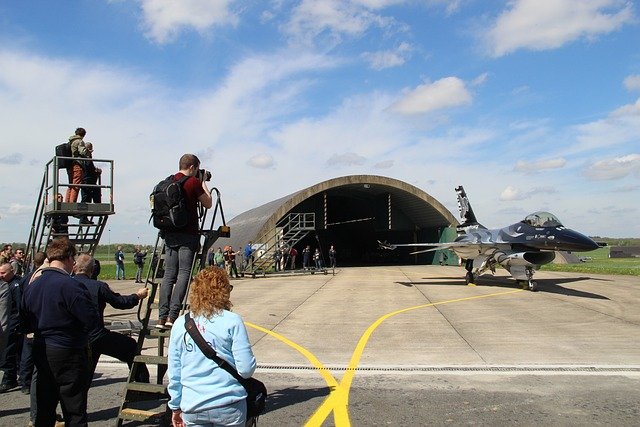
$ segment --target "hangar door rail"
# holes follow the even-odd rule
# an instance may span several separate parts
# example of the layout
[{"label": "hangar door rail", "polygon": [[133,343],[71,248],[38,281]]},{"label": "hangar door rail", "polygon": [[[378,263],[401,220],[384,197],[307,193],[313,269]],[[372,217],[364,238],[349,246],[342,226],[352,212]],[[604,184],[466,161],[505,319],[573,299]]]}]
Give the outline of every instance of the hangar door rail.
[{"label": "hangar door rail", "polygon": [[290,213],[284,217],[277,223],[275,228],[259,238],[254,245],[254,249],[253,260],[246,260],[247,266],[245,272],[250,274],[265,273],[274,269],[276,262],[274,258],[277,249],[288,251],[292,247],[299,242],[311,232],[315,230],[315,213]]}]

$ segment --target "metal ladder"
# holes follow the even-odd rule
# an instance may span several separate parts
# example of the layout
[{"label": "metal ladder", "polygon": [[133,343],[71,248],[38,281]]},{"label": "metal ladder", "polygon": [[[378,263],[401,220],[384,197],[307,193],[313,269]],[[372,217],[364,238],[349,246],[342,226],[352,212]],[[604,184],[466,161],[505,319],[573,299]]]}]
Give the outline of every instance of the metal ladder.
[{"label": "metal ladder", "polygon": [[[66,174],[66,170],[58,168],[59,160],[71,158],[55,156],[45,165],[45,169],[28,240],[26,258],[29,263],[32,259],[34,254],[39,251],[44,251],[48,243],[54,238],[65,236],[75,244],[79,252],[87,252],[93,255],[105,228],[109,216],[115,213],[113,201],[113,160],[91,159],[95,164],[100,165],[103,173],[98,184],[81,184],[73,185],[83,189],[100,189],[102,196],[109,202],[103,203],[87,203],[79,202],[69,203],[58,200],[57,195],[72,184],[60,182],[60,174]],[[86,219],[92,223],[81,224],[74,218],[82,218]]]},{"label": "metal ladder", "polygon": [[282,247],[286,247],[291,248],[309,234],[310,232],[315,231],[315,213],[290,213],[279,221],[273,230],[257,239],[253,246],[258,246],[257,253],[253,257],[253,262],[249,263],[246,259],[247,266],[244,273],[254,276],[260,272],[264,274],[274,267],[275,262],[273,256],[277,248]]},{"label": "metal ladder", "polygon": [[[144,286],[150,288],[148,298],[141,301],[138,307],[138,319],[142,324],[137,343],[137,353],[130,371],[125,388],[123,400],[119,409],[116,426],[121,426],[126,421],[151,422],[163,425],[170,425],[170,412],[166,405],[169,397],[164,379],[168,366],[168,359],[165,353],[167,339],[170,335],[170,330],[160,330],[150,326],[153,311],[158,309],[159,305],[156,299],[164,271],[165,242],[158,233],[151,261],[148,268]],[[188,307],[187,303],[192,276],[206,266],[206,259],[208,250],[218,238],[230,237],[230,229],[226,224],[218,189],[214,188],[217,200],[210,223],[207,227],[207,209],[199,208],[199,228],[200,242],[198,251],[194,256],[186,293],[180,314],[183,314]],[[142,364],[157,366],[155,382],[146,383],[136,382],[136,375]],[[157,353],[153,355],[141,355],[146,338],[157,339]],[[223,224],[215,230],[212,229],[219,209]]]}]

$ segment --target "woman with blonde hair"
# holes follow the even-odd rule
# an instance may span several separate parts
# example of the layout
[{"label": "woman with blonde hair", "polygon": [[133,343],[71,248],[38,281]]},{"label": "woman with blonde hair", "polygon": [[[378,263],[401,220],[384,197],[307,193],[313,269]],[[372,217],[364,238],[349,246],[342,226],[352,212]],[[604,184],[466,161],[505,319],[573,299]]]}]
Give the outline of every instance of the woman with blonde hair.
[{"label": "woman with blonde hair", "polygon": [[[247,394],[244,387],[226,371],[204,355],[185,328],[185,315],[176,320],[171,331],[168,355],[168,368],[170,401],[168,405],[173,410],[172,419],[174,427],[191,426],[244,426],[247,412],[246,403]],[[233,288],[225,271],[216,267],[209,267],[199,272],[193,280],[189,293],[190,312],[199,332],[218,355],[236,369],[243,378],[250,378],[256,368],[256,363],[242,318],[237,314],[231,312],[230,292]]]}]

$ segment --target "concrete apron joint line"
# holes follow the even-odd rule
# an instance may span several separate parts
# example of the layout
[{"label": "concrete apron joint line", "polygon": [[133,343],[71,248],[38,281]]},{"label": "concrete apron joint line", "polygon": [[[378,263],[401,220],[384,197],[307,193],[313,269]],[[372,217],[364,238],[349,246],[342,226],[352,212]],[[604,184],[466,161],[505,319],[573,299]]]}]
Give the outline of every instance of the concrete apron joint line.
[{"label": "concrete apron joint line", "polygon": [[[280,320],[274,325],[273,324],[272,330],[277,328],[279,326],[293,314],[297,310],[307,302],[328,284],[336,276],[331,276],[306,298],[302,301],[297,306],[292,309]],[[267,332],[267,329],[261,328],[251,324],[251,328],[252,327],[265,333],[262,337],[258,338],[254,344],[255,345],[259,343],[267,335],[271,335],[279,339],[280,335],[273,333]],[[247,321],[245,324],[250,325]]]},{"label": "concrete apron joint line", "polygon": [[[450,326],[456,333],[465,344],[477,355],[479,359],[486,363],[486,360],[482,356],[471,344],[458,330],[451,322],[449,318],[441,311],[437,305],[434,305],[434,307],[442,317]],[[431,301],[424,293],[421,288],[414,286],[420,294],[422,294],[426,301],[431,302]],[[408,281],[412,283],[411,279],[403,270],[402,274],[404,274]],[[474,284],[468,284],[474,286]]]}]

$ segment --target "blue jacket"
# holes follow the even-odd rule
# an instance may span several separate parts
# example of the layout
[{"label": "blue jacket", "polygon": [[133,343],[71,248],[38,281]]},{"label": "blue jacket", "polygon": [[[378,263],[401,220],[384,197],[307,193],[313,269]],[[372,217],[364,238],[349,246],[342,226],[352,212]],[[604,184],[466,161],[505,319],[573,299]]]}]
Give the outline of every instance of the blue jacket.
[{"label": "blue jacket", "polygon": [[63,270],[56,268],[47,268],[42,271],[42,275],[24,289],[20,314],[22,322],[27,332],[35,332],[35,341],[44,341],[47,346],[77,349],[86,347],[88,343],[88,332],[99,320],[98,312],[91,301],[91,297],[86,287]]},{"label": "blue jacket", "polygon": [[104,282],[95,280],[90,278],[85,275],[78,275],[73,277],[85,286],[90,294],[93,305],[98,311],[99,318],[98,321],[89,332],[89,341],[92,342],[110,332],[105,328],[103,315],[107,303],[117,309],[129,309],[135,307],[140,301],[139,297],[135,294],[123,296],[111,290],[109,286]]},{"label": "blue jacket", "polygon": [[[184,316],[180,316],[172,326],[168,354],[168,372],[169,382],[168,391],[171,397],[168,406],[173,410],[180,409],[186,413],[195,413],[231,404],[245,399],[247,395],[243,386],[226,371],[204,355],[186,331]],[[219,356],[233,366],[243,378],[250,378],[256,368],[256,362],[244,323],[238,314],[223,310],[220,314],[207,318],[201,315],[193,318],[205,341],[211,345]]]}]

